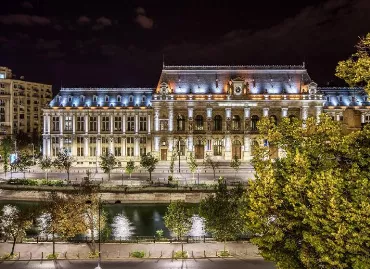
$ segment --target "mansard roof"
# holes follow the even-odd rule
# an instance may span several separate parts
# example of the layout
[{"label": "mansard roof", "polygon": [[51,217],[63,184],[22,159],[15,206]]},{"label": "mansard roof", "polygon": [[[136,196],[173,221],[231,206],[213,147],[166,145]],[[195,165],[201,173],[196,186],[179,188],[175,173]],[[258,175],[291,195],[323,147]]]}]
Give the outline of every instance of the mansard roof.
[{"label": "mansard roof", "polygon": [[266,92],[271,93],[297,93],[301,92],[302,86],[307,85],[312,81],[304,65],[241,65],[231,66],[227,65],[207,66],[197,66],[193,65],[185,66],[174,66],[164,65],[162,71],[156,90],[159,94],[162,83],[166,83],[171,93],[187,94],[188,93],[217,93],[215,94],[225,93],[227,86],[230,81],[239,80],[248,85],[252,93],[262,93]]},{"label": "mansard roof", "polygon": [[154,90],[153,88],[61,88],[60,92],[58,93],[50,103],[50,107],[108,107],[141,106],[150,106],[151,104],[152,94]]}]

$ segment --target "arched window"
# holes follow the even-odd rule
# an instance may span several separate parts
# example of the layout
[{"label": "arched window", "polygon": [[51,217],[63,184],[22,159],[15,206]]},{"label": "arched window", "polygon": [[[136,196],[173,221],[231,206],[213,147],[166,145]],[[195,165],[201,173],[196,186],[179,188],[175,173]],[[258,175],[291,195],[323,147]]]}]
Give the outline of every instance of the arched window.
[{"label": "arched window", "polygon": [[68,96],[68,102],[71,102],[72,100],[72,96]]},{"label": "arched window", "polygon": [[117,97],[117,102],[121,102],[121,96],[119,94]]},{"label": "arched window", "polygon": [[294,115],[290,115],[289,118],[290,122],[292,123],[296,118],[296,116]]},{"label": "arched window", "polygon": [[275,115],[271,115],[270,118],[270,122],[275,123],[273,124],[277,125],[277,117]]},{"label": "arched window", "polygon": [[83,102],[85,101],[85,96],[84,95],[80,95],[80,99],[82,103]]},{"label": "arched window", "polygon": [[232,130],[240,130],[241,125],[240,118],[238,115],[234,115],[232,118]]},{"label": "arched window", "polygon": [[222,154],[222,140],[220,139],[215,139],[213,145],[213,152],[214,156],[221,156]]},{"label": "arched window", "polygon": [[143,104],[146,100],[146,96],[143,95],[142,98],[142,99]]},{"label": "arched window", "polygon": [[197,115],[195,118],[195,130],[204,130],[203,121],[203,117],[201,115]]},{"label": "arched window", "polygon": [[177,131],[184,131],[185,129],[185,120],[184,116],[180,115],[178,115],[177,120]]},{"label": "arched window", "polygon": [[105,97],[105,102],[109,102],[109,96],[107,94]]},{"label": "arched window", "polygon": [[133,102],[134,97],[131,95],[129,97],[129,102]]},{"label": "arched window", "polygon": [[257,124],[259,120],[259,117],[257,115],[253,115],[251,118],[251,131],[257,131]]},{"label": "arched window", "polygon": [[93,102],[97,102],[97,96],[95,95],[93,95]]},{"label": "arched window", "polygon": [[220,115],[216,115],[214,118],[214,131],[222,131],[222,117]]}]

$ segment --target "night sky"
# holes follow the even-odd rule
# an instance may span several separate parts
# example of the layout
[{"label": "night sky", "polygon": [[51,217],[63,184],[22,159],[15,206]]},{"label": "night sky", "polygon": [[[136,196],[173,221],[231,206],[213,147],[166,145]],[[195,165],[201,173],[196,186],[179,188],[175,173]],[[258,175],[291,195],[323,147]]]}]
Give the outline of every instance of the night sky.
[{"label": "night sky", "polygon": [[311,78],[321,86],[328,85],[338,85],[344,83],[334,77],[336,63],[350,56],[359,37],[370,31],[370,0],[276,1],[217,1],[193,0],[181,1],[151,1],[107,0],[102,1],[68,0],[1,0],[0,17],[0,66],[9,66],[18,77],[22,75],[28,80],[53,84],[55,94],[61,86],[98,87],[156,87],[162,67],[163,54],[166,64],[190,65],[277,64],[301,64],[305,62]]}]

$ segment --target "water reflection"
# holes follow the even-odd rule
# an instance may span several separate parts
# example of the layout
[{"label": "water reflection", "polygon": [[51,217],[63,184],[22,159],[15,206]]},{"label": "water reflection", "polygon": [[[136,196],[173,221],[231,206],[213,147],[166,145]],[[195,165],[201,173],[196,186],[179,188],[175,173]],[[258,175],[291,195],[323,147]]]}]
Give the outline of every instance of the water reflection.
[{"label": "water reflection", "polygon": [[204,218],[203,218],[198,215],[193,215],[192,220],[192,226],[188,234],[190,236],[203,236],[208,234],[205,231],[205,222]]},{"label": "water reflection", "polygon": [[[52,239],[52,234],[47,232],[49,228],[51,221],[51,214],[49,213],[44,213],[38,217],[37,220],[37,225],[40,232],[39,233],[40,236],[48,238],[49,240]],[[54,236],[57,237],[57,235]]]},{"label": "water reflection", "polygon": [[132,223],[127,217],[123,211],[122,212],[115,216],[114,215],[113,221],[111,226],[112,228],[112,235],[114,239],[119,240],[123,239],[121,240],[127,239],[134,235],[135,228],[132,224]]}]

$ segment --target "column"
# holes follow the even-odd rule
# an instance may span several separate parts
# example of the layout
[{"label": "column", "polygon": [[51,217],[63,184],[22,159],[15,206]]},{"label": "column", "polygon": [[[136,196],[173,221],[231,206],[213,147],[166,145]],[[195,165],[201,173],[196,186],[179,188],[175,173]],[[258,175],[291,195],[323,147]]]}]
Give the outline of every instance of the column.
[{"label": "column", "polygon": [[113,112],[110,116],[110,133],[113,134],[114,128],[114,117]]},{"label": "column", "polygon": [[194,149],[193,142],[193,137],[194,136],[190,135],[188,137],[188,150],[189,152],[193,152],[194,151],[193,147]]},{"label": "column", "polygon": [[64,140],[63,142],[63,138],[64,137],[60,136],[60,149],[63,149],[63,144]]},{"label": "column", "polygon": [[101,154],[101,150],[100,146],[101,142],[100,144],[100,138],[97,138],[96,141],[96,155],[98,158]]},{"label": "column", "polygon": [[135,137],[134,142],[134,156],[137,157],[140,155],[139,152],[140,151],[139,148],[139,137]]},{"label": "column", "polygon": [[191,118],[192,120],[193,116],[193,107],[188,107],[188,118],[190,119]]},{"label": "column", "polygon": [[47,116],[47,133],[50,134],[51,128],[51,116],[49,113]]},{"label": "column", "polygon": [[244,118],[246,119],[250,118],[250,108],[249,107],[245,107],[244,110]]},{"label": "column", "polygon": [[308,111],[309,107],[305,105],[306,106],[302,106],[301,111],[301,117],[303,121],[307,120],[308,116]]},{"label": "column", "polygon": [[249,137],[245,136],[244,139],[244,153],[243,157],[244,161],[250,161],[252,156],[251,155],[251,141]]},{"label": "column", "polygon": [[226,135],[225,140],[225,160],[231,160],[231,140],[230,135]]},{"label": "column", "polygon": [[317,123],[321,122],[320,121],[320,116],[322,112],[322,106],[316,106],[316,115]]},{"label": "column", "polygon": [[51,137],[46,137],[46,156],[49,157],[51,156]]},{"label": "column", "polygon": [[168,137],[168,151],[172,152],[173,150],[173,141],[174,143],[173,138],[172,136],[170,137]]},{"label": "column", "polygon": [[123,139],[122,143],[123,141],[122,152],[122,157],[125,157],[126,155],[126,138],[123,138]]},{"label": "column", "polygon": [[97,131],[99,135],[100,133],[100,131],[101,127],[100,129],[101,121],[101,115],[99,114],[97,118]]},{"label": "column", "polygon": [[361,123],[365,123],[365,113],[361,113]]},{"label": "column", "polygon": [[155,136],[154,139],[154,151],[159,152],[160,146],[160,138],[159,136]]},{"label": "column", "polygon": [[64,118],[62,113],[60,116],[59,114],[59,123],[60,127],[59,125],[60,130],[60,134],[63,135],[63,131],[64,127],[63,122]]},{"label": "column", "polygon": [[88,114],[85,114],[84,118],[85,130],[85,134],[88,134],[89,128],[88,130],[89,124],[89,118]]},{"label": "column", "polygon": [[147,124],[148,135],[150,135],[151,131],[151,115],[149,114],[147,115],[148,119]]},{"label": "column", "polygon": [[[206,113],[207,111],[207,118],[213,119],[212,118],[212,108],[207,108]],[[230,116],[231,114],[231,109],[230,111]],[[227,111],[227,108],[226,109]]]},{"label": "column", "polygon": [[88,157],[89,147],[89,137],[84,137],[84,157]]},{"label": "column", "polygon": [[[47,123],[47,116],[45,113],[43,116],[43,134],[47,134],[48,132],[47,126],[48,128]],[[45,144],[43,147],[45,148]]]},{"label": "column", "polygon": [[283,118],[288,116],[288,108],[282,107],[284,108],[280,108],[282,109],[282,114],[281,115]]},{"label": "column", "polygon": [[114,138],[112,137],[110,138],[109,149],[110,153],[114,154]]},{"label": "column", "polygon": [[170,132],[174,131],[173,130],[173,108],[172,103],[171,106],[170,104],[168,108],[169,116],[169,122],[168,127]]},{"label": "column", "polygon": [[72,114],[72,133],[75,134],[76,128],[76,115],[74,114]]},{"label": "column", "polygon": [[125,134],[126,130],[126,116],[124,113],[122,116],[122,133]]},{"label": "column", "polygon": [[159,108],[155,108],[154,123],[154,129],[155,131],[159,131]]},{"label": "column", "polygon": [[222,129],[229,131],[230,131],[231,127],[230,125],[231,117],[231,108],[225,108],[226,119],[225,122],[225,128]]},{"label": "column", "polygon": [[340,121],[340,113],[337,113],[336,116],[336,121]]},{"label": "column", "polygon": [[46,157],[47,155],[47,141],[45,135],[43,138],[43,157]]},{"label": "column", "polygon": [[134,125],[135,134],[138,134],[139,126],[139,115],[137,114],[135,114],[135,124],[134,122],[135,127]]},{"label": "column", "polygon": [[263,108],[263,117],[268,117],[269,113],[269,108]]}]

